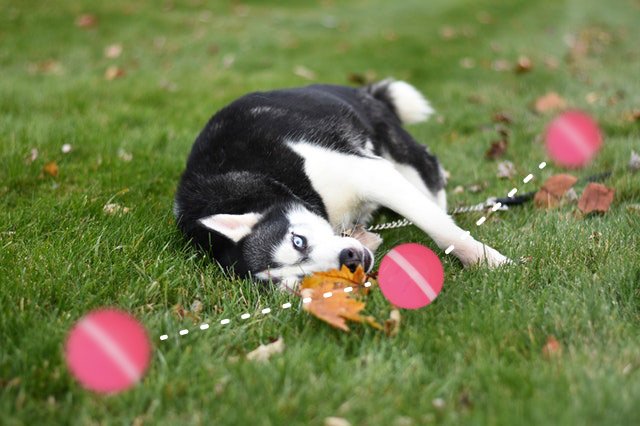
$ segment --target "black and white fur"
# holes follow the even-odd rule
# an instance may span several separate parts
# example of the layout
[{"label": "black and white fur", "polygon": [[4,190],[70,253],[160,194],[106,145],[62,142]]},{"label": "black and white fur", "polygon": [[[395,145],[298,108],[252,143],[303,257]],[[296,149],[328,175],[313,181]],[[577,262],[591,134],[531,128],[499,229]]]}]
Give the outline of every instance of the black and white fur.
[{"label": "black and white fur", "polygon": [[387,80],[361,88],[321,85],[248,94],[225,107],[212,117],[195,141],[175,197],[174,211],[179,228],[194,243],[207,251],[224,267],[260,280],[270,280],[292,289],[305,274],[336,268],[344,264],[353,269],[359,264],[370,270],[373,262],[372,253],[357,240],[338,234],[356,223],[365,224],[379,206],[384,206],[407,218],[429,235],[440,248],[455,247],[453,252],[465,266],[485,261],[492,267],[509,261],[505,256],[465,234],[446,213],[443,171],[435,157],[404,130],[402,124],[424,121],[433,111],[428,102],[413,86],[401,81]]}]

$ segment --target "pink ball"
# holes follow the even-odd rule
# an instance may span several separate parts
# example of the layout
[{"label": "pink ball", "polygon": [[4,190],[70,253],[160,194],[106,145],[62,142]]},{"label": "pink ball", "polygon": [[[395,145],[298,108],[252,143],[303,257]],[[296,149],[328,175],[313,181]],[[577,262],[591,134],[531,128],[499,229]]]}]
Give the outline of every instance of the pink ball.
[{"label": "pink ball", "polygon": [[149,363],[151,353],[149,340],[146,331],[138,321],[126,312],[114,309],[100,309],[91,312],[78,321],[69,334],[66,344],[66,362],[72,374],[85,388],[102,393],[114,393],[122,391],[136,384],[143,376]]},{"label": "pink ball", "polygon": [[432,302],[441,291],[444,279],[444,272],[443,267],[437,255],[429,249],[419,244],[407,243],[395,247],[382,259],[378,276],[379,284],[383,294],[392,304],[402,308],[411,309],[417,309],[425,306]]},{"label": "pink ball", "polygon": [[559,165],[572,168],[582,167],[592,160],[600,148],[602,143],[602,138],[600,130],[596,122],[588,115],[580,111],[567,111],[556,118],[549,124],[546,134],[546,148],[549,156]]}]

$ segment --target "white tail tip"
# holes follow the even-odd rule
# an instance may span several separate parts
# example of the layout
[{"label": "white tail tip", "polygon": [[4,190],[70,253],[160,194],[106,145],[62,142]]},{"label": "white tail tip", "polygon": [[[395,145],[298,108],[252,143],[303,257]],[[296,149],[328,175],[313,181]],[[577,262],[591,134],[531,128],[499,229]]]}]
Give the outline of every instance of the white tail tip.
[{"label": "white tail tip", "polygon": [[413,86],[403,81],[395,81],[390,83],[387,89],[388,94],[402,123],[409,124],[421,122],[426,120],[435,112],[426,98]]}]

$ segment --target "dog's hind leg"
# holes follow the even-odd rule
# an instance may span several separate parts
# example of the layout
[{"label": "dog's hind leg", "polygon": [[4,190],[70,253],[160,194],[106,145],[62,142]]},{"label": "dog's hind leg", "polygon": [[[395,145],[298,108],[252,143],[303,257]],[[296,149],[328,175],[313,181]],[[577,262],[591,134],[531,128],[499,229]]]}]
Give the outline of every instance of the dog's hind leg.
[{"label": "dog's hind leg", "polygon": [[449,249],[465,266],[486,261],[491,268],[511,261],[496,250],[476,240],[467,232],[456,225],[451,217],[433,199],[417,188],[396,169],[391,162],[380,158],[358,159],[356,168],[360,177],[355,183],[357,192],[364,199],[373,201],[393,210],[411,221],[431,237],[439,247],[445,250]]}]

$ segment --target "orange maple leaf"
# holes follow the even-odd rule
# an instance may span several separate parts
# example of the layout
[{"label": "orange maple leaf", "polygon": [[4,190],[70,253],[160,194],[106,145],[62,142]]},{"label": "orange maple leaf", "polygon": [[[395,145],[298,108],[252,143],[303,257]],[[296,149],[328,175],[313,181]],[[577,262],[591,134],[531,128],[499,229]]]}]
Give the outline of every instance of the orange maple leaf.
[{"label": "orange maple leaf", "polygon": [[[359,315],[366,306],[365,302],[354,298],[352,294],[362,287],[368,277],[360,266],[354,273],[344,266],[339,270],[334,270],[316,273],[305,278],[301,284],[301,296],[311,299],[303,304],[303,309],[334,327],[348,332],[349,328],[346,324],[347,320],[368,324],[379,329],[383,328],[373,317]],[[350,286],[351,291],[343,291]]]}]

